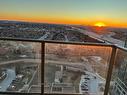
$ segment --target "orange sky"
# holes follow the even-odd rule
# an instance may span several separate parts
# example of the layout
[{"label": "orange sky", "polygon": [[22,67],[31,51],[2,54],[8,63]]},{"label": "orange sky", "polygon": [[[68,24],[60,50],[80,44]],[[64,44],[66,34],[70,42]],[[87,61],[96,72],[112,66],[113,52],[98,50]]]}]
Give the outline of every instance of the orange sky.
[{"label": "orange sky", "polygon": [[44,23],[42,22],[46,23],[50,23],[61,24],[74,24],[89,25],[95,25],[95,23],[100,22],[104,23],[105,25],[106,23],[106,26],[121,27],[127,27],[127,23],[124,22],[123,24],[123,22],[113,21],[109,19],[108,21],[108,18],[105,22],[105,20],[93,20],[95,21],[84,19],[85,20],[77,19],[72,18],[74,19],[70,19],[64,18],[66,19],[60,18],[54,18],[40,17],[41,18],[37,17],[38,18],[32,17],[27,17],[19,16],[15,15],[17,16],[6,15],[6,17],[4,16],[2,17],[1,15],[0,19],[3,20],[15,20],[22,21],[35,22]]},{"label": "orange sky", "polygon": [[98,22],[102,22],[104,23],[108,26],[123,27],[127,27],[127,5],[127,0],[85,0],[30,0],[32,1],[26,0],[6,0],[2,0],[0,4],[0,20],[17,20],[21,21],[38,22],[54,23],[67,24],[73,24],[92,25],[96,25],[94,24]]}]

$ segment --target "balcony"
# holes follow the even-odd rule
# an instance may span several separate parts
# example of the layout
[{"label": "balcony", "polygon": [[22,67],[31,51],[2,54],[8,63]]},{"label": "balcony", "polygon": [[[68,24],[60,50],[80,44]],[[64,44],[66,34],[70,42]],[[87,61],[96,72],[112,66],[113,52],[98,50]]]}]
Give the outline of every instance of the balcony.
[{"label": "balcony", "polygon": [[40,95],[47,95],[51,94],[58,95],[68,94],[73,95],[81,95],[79,94],[88,95],[127,95],[127,81],[126,83],[127,78],[126,73],[127,75],[127,50],[113,45],[100,43],[84,43],[68,42],[44,41],[36,40],[16,39],[4,38],[0,38],[0,95],[6,94],[7,95],[21,94]]}]

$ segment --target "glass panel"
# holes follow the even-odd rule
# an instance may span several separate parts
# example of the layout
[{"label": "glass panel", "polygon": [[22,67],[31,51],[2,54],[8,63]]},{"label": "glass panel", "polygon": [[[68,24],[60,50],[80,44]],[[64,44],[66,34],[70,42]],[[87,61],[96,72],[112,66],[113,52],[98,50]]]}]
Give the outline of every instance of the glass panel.
[{"label": "glass panel", "polygon": [[110,92],[109,90],[110,95],[127,95],[127,52],[119,49],[117,50],[117,54],[114,67],[113,69],[112,80],[110,84]]},{"label": "glass panel", "polygon": [[45,48],[45,75],[44,80],[45,78],[44,92],[47,93],[54,93],[73,94],[77,93],[80,94],[84,94],[86,93],[90,95],[101,95],[103,94],[105,85],[107,72],[109,60],[110,60],[111,49],[110,47],[96,46],[75,45],[61,44],[56,44],[46,43]]},{"label": "glass panel", "polygon": [[41,44],[39,43],[28,42],[12,41],[4,41],[0,40],[0,92],[16,92],[35,93],[41,93],[41,67],[40,69],[41,61]]}]

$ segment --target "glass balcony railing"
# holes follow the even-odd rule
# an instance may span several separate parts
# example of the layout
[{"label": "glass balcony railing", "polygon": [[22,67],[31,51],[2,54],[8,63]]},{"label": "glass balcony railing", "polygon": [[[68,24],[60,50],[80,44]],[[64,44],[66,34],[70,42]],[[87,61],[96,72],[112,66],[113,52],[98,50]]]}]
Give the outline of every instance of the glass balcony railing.
[{"label": "glass balcony railing", "polygon": [[44,91],[47,93],[54,93],[73,94],[77,93],[79,94],[90,93],[94,93],[94,95],[102,95],[103,91],[104,92],[107,74],[109,63],[111,52],[111,47],[96,46],[84,45],[74,45],[68,44],[50,43],[45,43],[45,72],[44,77],[45,81],[45,87]]},{"label": "glass balcony railing", "polygon": [[119,49],[117,49],[116,59],[115,62],[113,70],[112,78],[110,84],[110,91],[108,91],[112,94],[110,95],[127,95],[127,51]]},{"label": "glass balcony railing", "polygon": [[127,85],[126,81],[127,77],[126,78],[127,69],[126,60],[127,54],[127,50],[111,45],[102,44],[88,43],[81,43],[65,42],[47,41],[33,40],[17,39],[1,38],[0,43],[0,95],[7,94],[5,95],[12,94],[20,94],[41,95],[45,94],[46,95],[52,94],[56,95],[56,94],[60,95],[64,94],[77,95],[83,94],[84,95],[127,95]]},{"label": "glass balcony railing", "polygon": [[8,41],[0,40],[0,92],[26,92],[30,93],[34,92],[41,93],[41,88],[40,90],[41,82],[41,67],[40,69],[41,61],[41,45],[42,44],[33,42],[15,41]]}]

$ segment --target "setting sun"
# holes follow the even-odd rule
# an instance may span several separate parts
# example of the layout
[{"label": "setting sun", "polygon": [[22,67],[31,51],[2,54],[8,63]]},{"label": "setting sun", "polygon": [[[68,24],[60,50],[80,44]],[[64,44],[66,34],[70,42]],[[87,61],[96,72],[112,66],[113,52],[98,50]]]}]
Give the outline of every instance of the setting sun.
[{"label": "setting sun", "polygon": [[94,24],[94,26],[101,27],[103,27],[107,25],[102,22],[98,22]]}]

